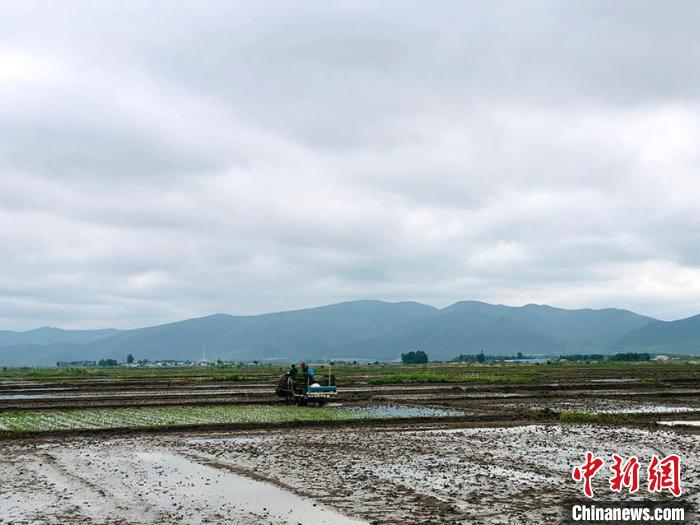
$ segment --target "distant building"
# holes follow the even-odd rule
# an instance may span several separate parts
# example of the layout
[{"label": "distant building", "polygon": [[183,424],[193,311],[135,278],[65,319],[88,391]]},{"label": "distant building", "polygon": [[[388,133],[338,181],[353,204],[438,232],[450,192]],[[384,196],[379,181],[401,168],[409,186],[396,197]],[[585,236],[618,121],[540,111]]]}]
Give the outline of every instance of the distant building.
[{"label": "distant building", "polygon": [[664,362],[669,360],[670,359],[669,356],[665,355],[658,355],[653,358],[653,361],[658,362]]}]

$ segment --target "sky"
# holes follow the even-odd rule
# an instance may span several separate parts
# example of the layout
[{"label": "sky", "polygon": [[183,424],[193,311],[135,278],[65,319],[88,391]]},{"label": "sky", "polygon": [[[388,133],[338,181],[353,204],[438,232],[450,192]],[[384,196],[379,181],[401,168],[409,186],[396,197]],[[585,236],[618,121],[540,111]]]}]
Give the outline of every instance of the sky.
[{"label": "sky", "polygon": [[254,314],[358,299],[415,300],[441,307],[466,299],[513,305],[543,303],[569,308],[620,307],[668,320],[700,314],[700,36],[700,5],[694,1],[406,1],[149,2],[25,0],[0,4],[0,329],[138,327],[215,313]]}]

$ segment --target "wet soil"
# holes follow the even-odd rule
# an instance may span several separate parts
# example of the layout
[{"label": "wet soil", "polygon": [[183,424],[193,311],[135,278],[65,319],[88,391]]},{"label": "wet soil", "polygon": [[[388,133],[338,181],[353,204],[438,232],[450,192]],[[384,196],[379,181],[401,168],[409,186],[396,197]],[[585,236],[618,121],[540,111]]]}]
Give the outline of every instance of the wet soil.
[{"label": "wet soil", "polygon": [[[653,454],[679,453],[683,459],[683,501],[697,507],[700,502],[700,439],[697,433],[668,429],[646,429],[608,426],[551,424],[502,427],[462,428],[457,423],[410,425],[398,421],[392,426],[335,429],[331,428],[269,430],[126,437],[102,439],[86,438],[17,440],[0,443],[0,463],[3,467],[0,504],[5,522],[24,523],[306,523],[428,523],[559,523],[565,499],[580,496],[580,488],[571,479],[571,465],[581,463],[587,449],[610,460],[610,454],[637,455],[644,462]],[[608,494],[606,477],[594,480],[594,490],[601,495]]]},{"label": "wet soil", "polygon": [[[594,382],[587,380],[578,382],[535,384],[460,384],[352,385],[339,387],[339,400],[346,404],[435,404],[467,409],[471,412],[486,410],[512,411],[523,407],[544,406],[554,410],[587,410],[586,403],[595,411],[600,404],[621,403],[620,408],[611,407],[611,411],[622,411],[635,405],[678,406],[700,410],[700,390],[697,383],[681,380],[656,383],[628,382]],[[274,385],[256,384],[235,384],[216,382],[195,385],[189,384],[146,384],[139,382],[104,385],[93,380],[84,382],[75,381],[58,386],[53,384],[0,383],[0,411],[12,411],[98,407],[179,406],[203,406],[223,404],[278,404],[280,400],[274,393]]]},{"label": "wet soil", "polygon": [[[695,380],[594,381],[584,376],[578,380],[528,384],[349,385],[340,387],[338,405],[362,411],[382,411],[387,419],[276,425],[193,426],[158,435],[147,429],[83,436],[70,434],[0,440],[0,523],[230,523],[258,525],[264,523],[405,523],[560,523],[564,500],[580,496],[580,488],[571,479],[571,466],[582,462],[587,449],[610,460],[611,453],[648,459],[652,455],[680,454],[683,459],[683,501],[700,509],[700,388]],[[7,382],[0,384],[0,411],[48,410],[58,408],[278,403],[271,385],[212,382],[198,385],[153,381],[115,382],[91,380],[65,383]],[[595,413],[606,416],[594,424],[558,423],[560,411]],[[609,495],[605,475],[593,483],[597,493]],[[544,411],[542,417],[532,415],[533,411]]]},{"label": "wet soil", "polygon": [[222,468],[202,459],[197,459],[185,449],[156,441],[142,442],[136,440],[106,441],[102,442],[93,440],[69,443],[44,443],[27,448],[18,447],[0,448],[4,468],[3,485],[0,489],[0,506],[3,510],[3,521],[9,523],[204,523],[285,524],[290,523],[356,525],[366,522],[343,515],[338,511],[275,485],[236,473],[234,469]]}]

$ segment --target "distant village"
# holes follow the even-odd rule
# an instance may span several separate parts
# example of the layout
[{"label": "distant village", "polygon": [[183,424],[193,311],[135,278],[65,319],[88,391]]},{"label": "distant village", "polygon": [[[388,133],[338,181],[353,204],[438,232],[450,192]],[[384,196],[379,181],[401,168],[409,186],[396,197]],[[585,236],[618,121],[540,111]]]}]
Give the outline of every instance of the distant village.
[{"label": "distant village", "polygon": [[[429,361],[436,362],[489,363],[499,362],[508,363],[528,363],[537,364],[577,362],[600,362],[604,361],[621,362],[629,362],[650,361],[660,363],[666,362],[672,359],[682,359],[688,357],[679,355],[651,354],[644,352],[639,353],[633,352],[606,355],[600,354],[576,354],[557,356],[527,356],[519,352],[515,355],[509,356],[502,356],[486,355],[482,352],[478,354],[462,354],[449,361]],[[177,368],[254,366],[258,365],[270,366],[275,362],[286,361],[278,359],[243,361],[208,360],[204,357],[200,360],[135,360],[133,355],[129,354],[124,362],[113,359],[61,361],[56,362],[56,367],[116,367],[139,368]],[[429,362],[428,356],[423,352],[418,351],[401,355],[401,361],[405,364],[423,364]],[[376,364],[380,362],[366,359],[359,359],[354,361],[334,360],[335,363],[345,362],[354,364],[365,363],[372,363]],[[315,362],[326,362],[326,359],[319,359]]]},{"label": "distant village", "polygon": [[99,360],[57,361],[56,367],[116,367],[139,368],[171,368],[175,367],[190,368],[194,367],[251,366],[262,364],[259,361],[241,362],[223,361],[219,360],[215,361],[203,360],[196,361],[186,360],[158,360],[152,361],[148,360],[128,361],[120,362],[114,359],[103,359]]}]

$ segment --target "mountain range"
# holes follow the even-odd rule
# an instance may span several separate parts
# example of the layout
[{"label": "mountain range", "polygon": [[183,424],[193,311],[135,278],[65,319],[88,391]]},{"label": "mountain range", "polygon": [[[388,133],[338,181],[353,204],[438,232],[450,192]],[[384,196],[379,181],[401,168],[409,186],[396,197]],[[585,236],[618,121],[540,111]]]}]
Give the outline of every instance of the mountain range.
[{"label": "mountain range", "polygon": [[200,360],[205,351],[208,359],[239,360],[272,359],[291,360],[319,358],[393,360],[412,350],[423,350],[433,359],[449,359],[461,354],[513,355],[518,352],[542,355],[557,355],[571,353],[610,353],[624,351],[700,354],[700,316],[671,322],[661,321],[626,310],[608,308],[572,310],[533,304],[516,307],[472,301],[462,301],[442,309],[414,302],[392,303],[374,300],[360,300],[300,310],[245,316],[219,314],[133,330],[64,330],[46,327],[24,332],[0,331],[0,365],[51,365],[59,361],[92,360],[107,358],[122,360],[130,353],[137,359]]}]

